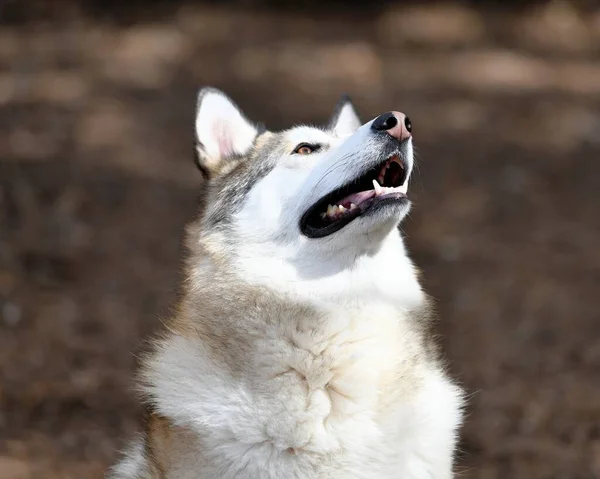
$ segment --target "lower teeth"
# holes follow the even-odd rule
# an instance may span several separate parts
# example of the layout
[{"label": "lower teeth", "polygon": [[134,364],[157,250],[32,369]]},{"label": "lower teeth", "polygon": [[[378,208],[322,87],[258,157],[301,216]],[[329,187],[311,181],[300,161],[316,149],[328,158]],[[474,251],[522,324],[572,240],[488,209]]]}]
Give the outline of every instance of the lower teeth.
[{"label": "lower teeth", "polygon": [[326,212],[321,213],[321,218],[325,219],[326,218],[334,218],[338,216],[342,215],[357,208],[357,206],[352,202],[349,207],[350,208],[346,208],[342,205],[329,205]]}]

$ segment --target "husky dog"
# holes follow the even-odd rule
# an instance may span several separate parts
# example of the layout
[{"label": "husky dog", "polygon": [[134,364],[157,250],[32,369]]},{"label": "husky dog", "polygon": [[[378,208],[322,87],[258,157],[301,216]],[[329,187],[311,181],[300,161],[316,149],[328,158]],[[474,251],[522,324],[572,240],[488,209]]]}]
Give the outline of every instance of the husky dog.
[{"label": "husky dog", "polygon": [[197,219],[187,229],[188,256],[180,299],[163,333],[141,363],[140,382],[148,414],[145,430],[108,476],[115,479],[203,479],[207,478],[308,479],[442,479],[451,478],[463,393],[447,376],[430,331],[433,310],[418,282],[418,273],[406,253],[398,226],[410,209],[407,187],[413,166],[413,150],[410,121],[402,112],[390,111],[362,125],[349,98],[343,97],[327,127],[297,126],[281,132],[270,132],[249,121],[229,98],[219,90],[207,88],[200,91],[195,124],[198,166],[206,178]]}]

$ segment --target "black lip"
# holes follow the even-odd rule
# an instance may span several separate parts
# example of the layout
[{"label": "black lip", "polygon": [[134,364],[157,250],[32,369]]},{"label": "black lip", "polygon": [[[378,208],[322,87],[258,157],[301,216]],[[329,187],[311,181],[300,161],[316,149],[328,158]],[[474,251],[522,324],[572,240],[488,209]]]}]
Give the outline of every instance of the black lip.
[{"label": "black lip", "polygon": [[322,225],[319,214],[324,211],[329,204],[335,204],[339,199],[356,192],[372,189],[372,180],[377,177],[383,165],[393,156],[397,156],[404,167],[400,184],[404,183],[408,174],[408,164],[403,153],[395,149],[387,152],[366,168],[364,172],[355,179],[324,196],[310,207],[303,215],[300,221],[300,231],[309,238],[322,238],[330,235],[342,229],[358,217],[375,213],[383,208],[390,206],[409,203],[407,196],[401,192],[396,192],[371,198],[360,204],[357,209],[345,214],[342,218],[332,223]]}]

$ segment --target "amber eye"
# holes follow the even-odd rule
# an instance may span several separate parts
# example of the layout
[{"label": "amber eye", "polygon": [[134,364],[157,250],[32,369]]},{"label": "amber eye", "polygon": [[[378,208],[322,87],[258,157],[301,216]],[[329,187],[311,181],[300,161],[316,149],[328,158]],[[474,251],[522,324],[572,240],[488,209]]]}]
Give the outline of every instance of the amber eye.
[{"label": "amber eye", "polygon": [[301,155],[307,155],[313,153],[318,147],[306,143],[302,143],[295,148],[293,153]]}]

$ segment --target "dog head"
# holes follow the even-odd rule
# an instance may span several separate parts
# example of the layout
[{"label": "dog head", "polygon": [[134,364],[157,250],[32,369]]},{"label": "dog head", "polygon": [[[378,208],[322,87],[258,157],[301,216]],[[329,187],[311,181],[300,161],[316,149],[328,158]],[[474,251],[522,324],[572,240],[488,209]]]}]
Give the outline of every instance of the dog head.
[{"label": "dog head", "polygon": [[298,126],[279,132],[271,132],[248,120],[231,99],[217,89],[207,88],[200,91],[196,119],[197,163],[207,180],[204,210],[195,230],[203,238],[211,238],[210,244],[227,245],[226,256],[249,256],[274,259],[282,264],[293,264],[298,272],[326,275],[336,269],[352,267],[358,257],[375,255],[389,236],[399,237],[396,227],[410,209],[407,187],[413,166],[413,152],[410,120],[400,112],[387,112],[362,125],[349,97],[342,98],[327,127]]}]

